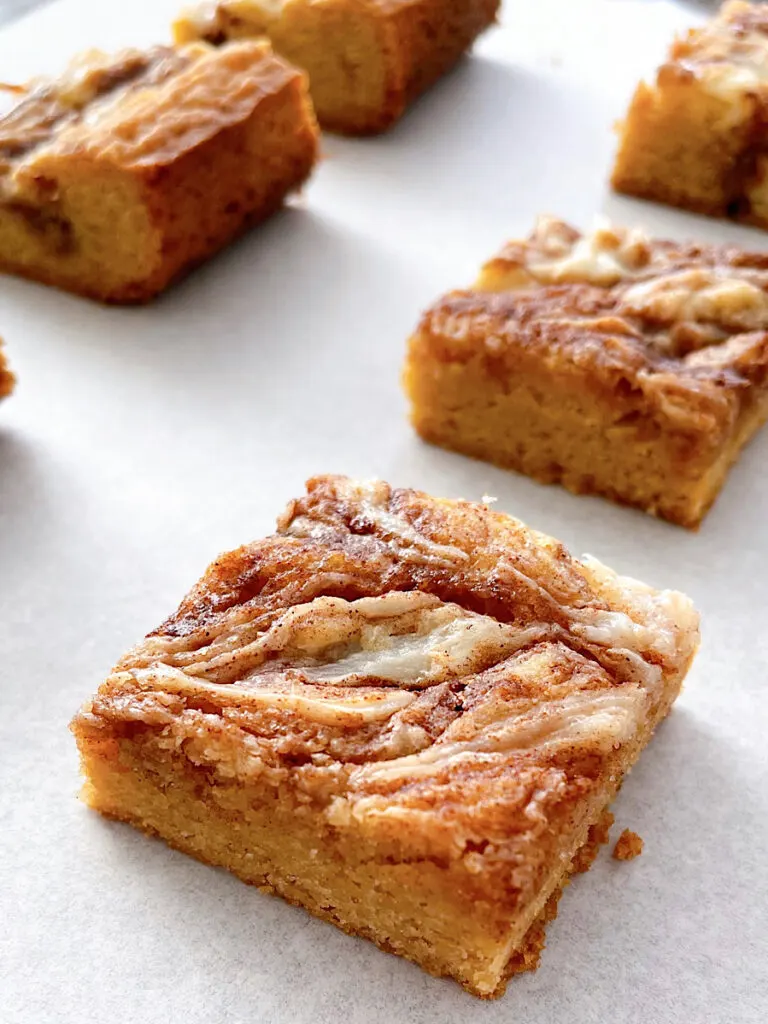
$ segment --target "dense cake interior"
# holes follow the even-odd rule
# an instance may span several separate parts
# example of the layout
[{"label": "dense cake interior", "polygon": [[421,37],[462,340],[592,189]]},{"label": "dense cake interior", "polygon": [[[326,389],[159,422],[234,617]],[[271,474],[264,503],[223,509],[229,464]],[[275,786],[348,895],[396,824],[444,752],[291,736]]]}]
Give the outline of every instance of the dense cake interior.
[{"label": "dense cake interior", "polygon": [[516,468],[547,482],[559,481],[576,491],[595,491],[640,506],[687,525],[696,525],[713,499],[732,460],[768,414],[765,384],[768,365],[768,257],[729,246],[706,246],[651,239],[638,230],[604,227],[585,235],[555,218],[541,218],[529,240],[511,243],[485,266],[474,290],[449,294],[426,313],[410,345],[405,385],[412,399],[415,426],[427,439]]},{"label": "dense cake interior", "polygon": [[133,822],[194,853],[437,972],[452,974],[473,991],[487,995],[497,992],[524,940],[658,720],[669,709],[698,642],[697,618],[686,598],[621,578],[593,560],[577,563],[558,543],[480,505],[435,501],[417,492],[394,491],[385,484],[330,477],[311,481],[308,496],[290,505],[276,536],[235,551],[214,564],[172,617],[124,658],[74,724],[89,781],[86,798],[101,811]]}]

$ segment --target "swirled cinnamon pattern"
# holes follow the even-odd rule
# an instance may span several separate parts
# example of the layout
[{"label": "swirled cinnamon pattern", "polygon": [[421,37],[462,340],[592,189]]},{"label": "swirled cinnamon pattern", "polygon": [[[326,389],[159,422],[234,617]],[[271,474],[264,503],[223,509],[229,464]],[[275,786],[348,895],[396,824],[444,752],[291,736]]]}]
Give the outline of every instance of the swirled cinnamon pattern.
[{"label": "swirled cinnamon pattern", "polygon": [[312,805],[333,829],[351,828],[386,838],[411,827],[408,842],[425,855],[529,863],[525,857],[547,831],[566,821],[610,773],[671,702],[698,643],[697,616],[687,598],[619,577],[594,559],[574,560],[560,544],[483,505],[441,500],[374,481],[319,476],[279,520],[278,533],[218,558],[172,616],[123,658],[79,719],[78,728],[90,733],[149,730],[221,779],[260,780],[277,788],[285,800]]}]

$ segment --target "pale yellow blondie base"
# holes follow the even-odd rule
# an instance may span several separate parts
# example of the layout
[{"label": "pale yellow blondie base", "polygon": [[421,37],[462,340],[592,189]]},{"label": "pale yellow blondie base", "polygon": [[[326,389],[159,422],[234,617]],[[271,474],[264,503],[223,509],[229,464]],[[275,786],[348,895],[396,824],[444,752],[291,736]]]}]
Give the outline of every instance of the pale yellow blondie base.
[{"label": "pale yellow blondie base", "polygon": [[718,495],[733,464],[747,444],[768,419],[768,396],[763,396],[741,415],[738,429],[733,432],[713,459],[684,462],[674,438],[667,444],[660,432],[639,439],[634,421],[623,421],[624,413],[613,397],[602,398],[587,388],[580,373],[555,372],[521,359],[516,374],[509,379],[489,373],[485,356],[481,353],[460,365],[427,360],[413,347],[404,375],[404,386],[412,402],[411,421],[419,435],[428,442],[526,475],[544,484],[558,484],[575,494],[599,494],[621,504],[633,506],[689,529],[697,529]]},{"label": "pale yellow blondie base", "polygon": [[296,794],[237,782],[211,784],[208,772],[152,736],[106,739],[81,725],[76,730],[86,782],[81,795],[87,804],[107,817],[128,822],[205,863],[224,868],[266,893],[275,894],[350,933],[373,941],[380,948],[412,960],[431,974],[452,977],[476,997],[493,998],[503,994],[510,975],[537,968],[545,939],[544,926],[556,913],[557,900],[573,872],[586,869],[597,851],[590,830],[598,831],[618,787],[678,695],[682,677],[670,679],[654,717],[615,763],[615,774],[580,812],[580,825],[559,852],[556,865],[523,915],[509,916],[493,904],[462,895],[470,879],[464,862],[445,863],[428,859],[398,862],[399,851],[330,830],[324,816],[296,803]]}]

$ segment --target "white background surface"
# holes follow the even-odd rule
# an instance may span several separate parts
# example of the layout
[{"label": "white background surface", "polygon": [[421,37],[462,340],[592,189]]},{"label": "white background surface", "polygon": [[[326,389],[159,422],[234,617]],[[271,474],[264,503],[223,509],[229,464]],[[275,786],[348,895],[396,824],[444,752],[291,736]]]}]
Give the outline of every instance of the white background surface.
[{"label": "white background surface", "polygon": [[[473,57],[430,93],[390,135],[372,140],[325,139],[325,160],[300,201],[147,309],[108,309],[32,284],[0,277],[0,324],[20,386],[0,408],[0,1016],[1,1024],[219,1024],[223,1022],[446,1022],[748,1023],[768,1020],[768,773],[766,696],[767,431],[748,449],[698,536],[597,499],[580,498],[421,444],[408,429],[398,378],[406,337],[421,309],[446,288],[465,285],[504,238],[527,232],[537,211],[551,211],[586,226],[596,211],[675,236],[735,239],[764,249],[768,236],[612,196],[604,184],[615,142],[611,131],[639,74],[653,69],[674,30],[695,20],[696,9],[659,2],[516,0]],[[66,723],[123,650],[166,616],[216,553],[271,531],[275,515],[310,475],[325,470],[372,476],[450,496],[498,495],[499,507],[630,574],[690,593],[703,613],[703,647],[684,694],[619,795],[613,836],[630,826],[645,839],[645,854],[629,865],[602,858],[566,891],[539,972],[514,980],[502,1001],[485,1005],[445,982],[121,826],[100,820],[77,801],[77,758]],[[136,0],[123,4],[67,0],[0,34],[0,68],[4,80],[59,66],[77,48],[165,39],[173,0]]]}]

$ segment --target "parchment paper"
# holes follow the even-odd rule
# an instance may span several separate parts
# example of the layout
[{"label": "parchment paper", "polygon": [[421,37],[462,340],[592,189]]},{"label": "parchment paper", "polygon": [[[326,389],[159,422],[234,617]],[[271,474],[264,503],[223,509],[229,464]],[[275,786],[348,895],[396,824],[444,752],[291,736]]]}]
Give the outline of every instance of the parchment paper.
[{"label": "parchment paper", "polygon": [[[585,227],[598,212],[672,236],[730,239],[763,249],[768,235],[609,195],[605,182],[615,144],[612,131],[640,74],[653,71],[674,31],[701,17],[701,8],[658,2],[507,2],[501,25],[388,136],[365,140],[324,139],[325,159],[302,199],[146,309],[109,309],[32,284],[0,276],[0,330],[20,381],[16,395],[0,406],[0,1017],[5,1024],[218,1024],[228,1022],[500,1024],[762,1022],[768,1021],[768,837],[766,671],[768,430],[748,448],[699,534],[693,534],[598,499],[580,498],[421,444],[408,427],[398,380],[405,340],[421,309],[445,289],[466,285],[505,238],[528,232],[536,212],[555,212]],[[630,826],[646,840],[642,858],[620,865],[606,854],[566,891],[539,972],[514,980],[502,1001],[485,1004],[442,981],[133,831],[101,820],[77,801],[77,757],[67,721],[123,651],[166,616],[216,553],[271,531],[275,516],[308,476],[324,470],[374,476],[448,496],[496,495],[504,509],[632,576],[689,592],[703,612],[703,647],[680,702],[620,792],[613,836]],[[65,0],[0,33],[0,76],[6,81],[59,67],[79,48],[167,39],[174,0]]]}]

